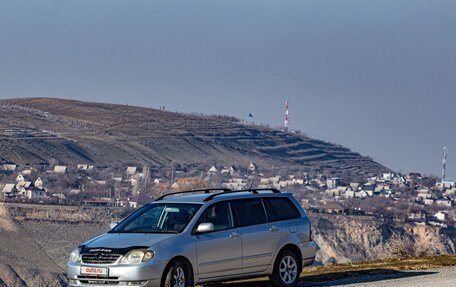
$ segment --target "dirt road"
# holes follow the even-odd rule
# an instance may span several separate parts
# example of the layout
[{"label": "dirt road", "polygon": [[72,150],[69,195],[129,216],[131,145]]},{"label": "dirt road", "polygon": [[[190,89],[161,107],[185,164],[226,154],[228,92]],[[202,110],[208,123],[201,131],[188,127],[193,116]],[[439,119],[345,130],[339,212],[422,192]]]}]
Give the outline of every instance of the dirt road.
[{"label": "dirt road", "polygon": [[[360,287],[442,287],[456,286],[456,266],[449,268],[443,268],[430,270],[410,271],[398,271],[381,269],[376,271],[380,274],[375,274],[376,270],[371,270],[370,275],[366,275],[365,272],[350,272],[346,274],[339,274],[339,276],[345,278],[332,281],[325,281],[324,276],[306,276],[301,279],[299,287],[316,287],[337,286]],[[253,281],[248,282],[213,285],[219,287],[270,287],[269,281],[264,280]]]}]

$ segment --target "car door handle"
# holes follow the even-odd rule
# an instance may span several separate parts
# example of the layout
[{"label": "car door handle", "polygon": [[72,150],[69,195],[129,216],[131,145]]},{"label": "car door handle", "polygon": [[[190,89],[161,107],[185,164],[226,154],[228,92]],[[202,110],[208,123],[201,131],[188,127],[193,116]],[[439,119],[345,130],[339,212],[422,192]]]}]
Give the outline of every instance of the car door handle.
[{"label": "car door handle", "polygon": [[234,232],[230,234],[230,238],[232,239],[236,239],[240,237],[240,234],[236,232]]},{"label": "car door handle", "polygon": [[272,226],[270,229],[271,232],[278,232],[280,229],[275,226]]}]

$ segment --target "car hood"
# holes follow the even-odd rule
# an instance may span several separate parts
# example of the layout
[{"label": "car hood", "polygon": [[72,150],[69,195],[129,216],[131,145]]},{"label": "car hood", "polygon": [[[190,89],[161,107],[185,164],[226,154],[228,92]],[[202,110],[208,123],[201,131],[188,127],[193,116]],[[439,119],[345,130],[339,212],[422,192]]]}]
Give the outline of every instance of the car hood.
[{"label": "car hood", "polygon": [[165,234],[161,233],[159,234],[129,233],[106,233],[85,243],[84,246],[87,248],[110,248],[121,249],[136,246],[146,247],[150,247],[164,240],[167,240],[177,235],[175,234]]}]

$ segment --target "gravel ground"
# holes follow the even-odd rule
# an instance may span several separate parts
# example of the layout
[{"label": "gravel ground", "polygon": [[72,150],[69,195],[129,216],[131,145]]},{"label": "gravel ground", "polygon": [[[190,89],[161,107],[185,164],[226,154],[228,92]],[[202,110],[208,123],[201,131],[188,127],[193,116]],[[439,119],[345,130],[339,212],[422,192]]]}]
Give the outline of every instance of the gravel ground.
[{"label": "gravel ground", "polygon": [[[312,276],[307,276],[301,279],[301,281],[298,287],[319,287],[336,286],[359,287],[444,287],[456,286],[456,267],[452,267],[448,268],[443,268],[427,270],[411,271],[396,271],[390,270],[386,273],[385,270],[378,270],[384,274],[379,275],[354,275],[347,278],[333,281],[321,281],[321,277],[318,277],[319,280],[315,281]],[[212,287],[272,287],[267,280],[263,279],[246,281],[235,283],[230,283],[210,285]]]}]

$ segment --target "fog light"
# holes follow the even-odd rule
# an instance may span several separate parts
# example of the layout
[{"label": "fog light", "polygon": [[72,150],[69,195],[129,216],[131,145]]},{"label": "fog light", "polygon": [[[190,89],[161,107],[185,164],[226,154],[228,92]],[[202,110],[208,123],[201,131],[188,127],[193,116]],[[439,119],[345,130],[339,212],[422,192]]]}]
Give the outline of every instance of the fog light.
[{"label": "fog light", "polygon": [[125,283],[127,284],[125,285],[130,286],[142,286],[146,284],[148,282],[146,281],[130,281]]},{"label": "fog light", "polygon": [[78,281],[73,279],[69,279],[69,284],[72,285],[77,285],[78,283]]}]

